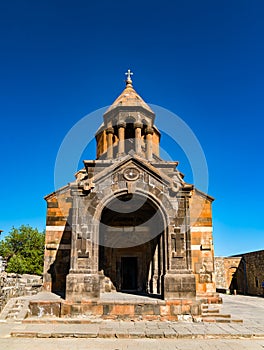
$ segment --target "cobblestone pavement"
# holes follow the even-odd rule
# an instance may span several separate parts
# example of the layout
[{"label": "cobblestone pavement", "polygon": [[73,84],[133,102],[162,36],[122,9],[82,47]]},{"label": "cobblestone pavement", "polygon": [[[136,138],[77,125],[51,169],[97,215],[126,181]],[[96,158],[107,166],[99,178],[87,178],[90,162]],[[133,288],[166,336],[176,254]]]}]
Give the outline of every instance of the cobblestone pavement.
[{"label": "cobblestone pavement", "polygon": [[40,350],[57,349],[102,349],[106,350],[136,349],[140,347],[145,350],[168,349],[177,349],[181,350],[196,349],[242,350],[247,349],[257,350],[264,349],[264,298],[256,297],[223,295],[224,303],[221,312],[231,313],[233,317],[243,319],[245,323],[205,323],[140,321],[136,322],[126,321],[105,321],[99,320],[93,324],[81,323],[53,323],[49,322],[36,324],[0,323],[0,350],[11,349],[27,350],[36,349]]}]

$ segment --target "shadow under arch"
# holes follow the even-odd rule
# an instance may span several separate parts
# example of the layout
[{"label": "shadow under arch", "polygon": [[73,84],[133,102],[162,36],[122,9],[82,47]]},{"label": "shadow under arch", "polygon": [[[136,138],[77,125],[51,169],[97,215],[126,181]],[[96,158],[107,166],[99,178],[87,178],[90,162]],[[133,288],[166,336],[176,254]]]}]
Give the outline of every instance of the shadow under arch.
[{"label": "shadow under arch", "polygon": [[162,297],[164,293],[163,288],[163,280],[166,269],[167,221],[165,210],[155,197],[148,194],[139,193],[129,194],[123,191],[111,196],[98,208],[97,217],[100,217],[98,227],[99,258],[98,269],[103,273],[105,277],[109,278],[117,291],[153,295]]}]

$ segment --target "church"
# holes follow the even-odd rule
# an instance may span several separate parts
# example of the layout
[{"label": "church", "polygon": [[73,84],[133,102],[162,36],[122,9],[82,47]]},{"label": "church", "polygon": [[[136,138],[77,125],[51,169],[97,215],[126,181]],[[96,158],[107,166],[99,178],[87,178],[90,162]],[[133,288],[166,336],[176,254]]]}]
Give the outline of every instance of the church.
[{"label": "church", "polygon": [[[214,250],[212,234],[212,197],[184,181],[183,175],[177,168],[178,162],[160,159],[159,148],[161,135],[155,124],[156,115],[150,107],[135,90],[132,83],[132,73],[129,69],[126,75],[126,87],[102,116],[102,122],[96,133],[96,160],[83,160],[84,167],[75,174],[75,180],[45,197],[47,204],[46,233],[44,271],[44,288],[62,297],[69,313],[69,306],[79,305],[79,313],[96,306],[98,313],[106,314],[115,308],[105,308],[104,301],[107,295],[121,295],[145,296],[156,305],[161,305],[150,314],[175,316],[181,313],[199,314],[201,301],[214,302],[220,301],[216,292],[214,269]],[[137,313],[138,307],[130,308],[129,314]]]}]

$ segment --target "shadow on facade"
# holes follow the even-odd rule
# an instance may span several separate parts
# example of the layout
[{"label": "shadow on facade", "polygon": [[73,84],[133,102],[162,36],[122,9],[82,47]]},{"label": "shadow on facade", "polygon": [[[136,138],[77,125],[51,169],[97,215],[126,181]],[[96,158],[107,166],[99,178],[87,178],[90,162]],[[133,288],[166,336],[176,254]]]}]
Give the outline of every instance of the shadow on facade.
[{"label": "shadow on facade", "polygon": [[248,293],[246,271],[246,266],[244,258],[241,258],[239,263],[237,267],[230,267],[228,273],[229,277],[228,279],[230,282],[229,286],[229,290],[231,294],[242,294],[246,295]]},{"label": "shadow on facade", "polygon": [[62,235],[60,243],[56,255],[54,262],[50,266],[48,273],[50,274],[52,283],[51,292],[56,294],[65,299],[66,289],[66,278],[69,272],[70,266],[70,260],[71,230],[71,226],[68,224],[66,224],[65,229]]}]

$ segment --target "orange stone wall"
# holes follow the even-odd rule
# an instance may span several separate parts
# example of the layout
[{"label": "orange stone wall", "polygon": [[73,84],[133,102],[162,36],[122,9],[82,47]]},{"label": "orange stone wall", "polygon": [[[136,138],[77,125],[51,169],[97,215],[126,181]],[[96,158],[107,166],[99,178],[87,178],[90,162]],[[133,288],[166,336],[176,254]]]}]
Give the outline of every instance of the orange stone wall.
[{"label": "orange stone wall", "polygon": [[190,197],[190,213],[191,235],[192,266],[196,279],[196,290],[198,296],[209,295],[213,295],[216,291],[214,268],[214,250],[212,234],[212,204],[213,198],[194,189],[191,199]]}]

